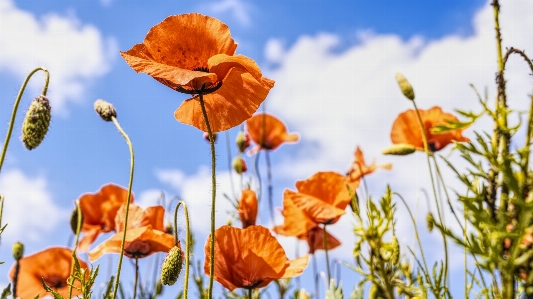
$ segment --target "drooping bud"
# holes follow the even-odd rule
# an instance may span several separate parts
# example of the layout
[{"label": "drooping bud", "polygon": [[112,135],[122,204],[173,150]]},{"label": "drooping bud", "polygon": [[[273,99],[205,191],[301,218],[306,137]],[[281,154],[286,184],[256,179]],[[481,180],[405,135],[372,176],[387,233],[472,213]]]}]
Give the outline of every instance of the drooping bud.
[{"label": "drooping bud", "polygon": [[387,148],[382,151],[382,154],[387,155],[401,155],[399,156],[409,155],[415,152],[416,148],[413,146],[409,144],[396,144]]},{"label": "drooping bud", "polygon": [[164,285],[173,285],[177,280],[182,269],[183,263],[182,251],[179,246],[174,246],[169,252],[162,264],[161,277],[161,283]]},{"label": "drooping bud", "polygon": [[[210,135],[206,132],[203,133],[203,138],[208,142],[210,142],[209,136]],[[211,134],[213,135],[214,142],[215,144],[217,140],[217,136],[218,137],[216,133]]]},{"label": "drooping bud", "polygon": [[401,73],[397,73],[396,75],[396,79],[401,90],[405,97],[411,100],[412,101],[414,101],[415,97],[414,91],[411,85]]},{"label": "drooping bud", "polygon": [[[71,212],[70,222],[70,226],[73,233],[75,234],[77,233],[78,219],[79,214],[81,214],[81,219],[80,223],[83,224],[83,213],[78,213],[78,209],[76,208],[75,207],[72,213]],[[81,225],[80,227],[80,232],[81,230]]]},{"label": "drooping bud", "polygon": [[112,121],[112,117],[117,117],[117,113],[115,107],[110,103],[106,101],[99,99],[94,103],[94,108],[95,110],[103,120],[108,121]]},{"label": "drooping bud", "polygon": [[427,218],[426,216],[427,227],[430,232],[433,230],[434,226],[434,218],[432,214],[433,213],[428,213]]},{"label": "drooping bud", "polygon": [[14,259],[18,262],[22,257],[24,253],[24,246],[21,242],[17,242],[13,245],[12,250]]},{"label": "drooping bud", "polygon": [[26,148],[30,151],[40,145],[48,131],[51,119],[51,107],[48,99],[42,95],[33,100],[25,116],[22,127],[22,140]]},{"label": "drooping bud", "polygon": [[250,137],[248,133],[246,132],[242,132],[241,130],[237,136],[236,141],[237,147],[238,147],[240,152],[243,153],[249,146],[250,148]]},{"label": "drooping bud", "polygon": [[241,174],[247,171],[247,165],[245,160],[241,157],[236,157],[233,161],[232,165],[235,171],[239,174]]},{"label": "drooping bud", "polygon": [[400,246],[396,236],[394,236],[392,237],[391,246],[392,251],[391,260],[391,264],[395,265],[399,262],[400,254]]}]

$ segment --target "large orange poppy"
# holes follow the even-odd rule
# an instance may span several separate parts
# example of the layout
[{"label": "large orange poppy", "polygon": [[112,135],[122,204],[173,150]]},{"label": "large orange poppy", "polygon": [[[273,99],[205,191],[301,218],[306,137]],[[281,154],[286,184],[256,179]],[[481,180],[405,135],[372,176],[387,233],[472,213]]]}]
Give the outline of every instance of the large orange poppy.
[{"label": "large orange poppy", "polygon": [[283,207],[282,214],[284,217],[284,223],[281,225],[275,226],[273,230],[278,234],[286,236],[291,236],[300,237],[306,235],[309,231],[318,226],[318,224],[311,219],[306,213],[295,205],[291,199],[289,195],[292,191],[286,189],[284,192]]},{"label": "large orange poppy", "polygon": [[244,189],[242,192],[241,199],[239,200],[238,211],[243,228],[246,228],[250,226],[255,225],[258,211],[258,200],[255,192],[250,189]]},{"label": "large orange poppy", "polygon": [[[137,44],[121,55],[135,71],[146,73],[163,84],[175,90],[191,94],[204,94],[205,106],[212,131],[219,132],[237,126],[253,114],[265,99],[274,84],[272,80],[262,77],[261,70],[253,60],[242,55],[235,55],[237,45],[232,38],[228,26],[214,18],[195,13],[170,16],[150,29],[142,44]],[[194,96],[181,104],[174,114],[175,118],[180,122],[191,125],[205,132],[207,131],[198,96]]]},{"label": "large orange poppy", "polygon": [[[462,130],[454,130],[439,134],[432,133],[431,129],[438,125],[446,125],[448,121],[459,121],[454,115],[442,111],[441,107],[435,106],[428,110],[419,109],[419,111],[427,138],[430,151],[438,151],[454,141],[461,142],[469,142],[468,138],[462,136]],[[423,137],[418,118],[415,110],[411,109],[400,114],[396,119],[393,124],[391,132],[391,139],[394,144],[409,144],[413,146],[418,150],[424,151]]]},{"label": "large orange poppy", "polygon": [[[124,248],[124,255],[131,258],[142,258],[150,255],[156,252],[168,252],[175,244],[173,235],[165,233],[164,218],[164,208],[161,206],[148,207],[144,212],[138,205],[130,204],[127,229]],[[120,253],[122,241],[125,215],[125,204],[117,213],[115,221],[117,232],[110,238],[100,244],[88,253],[89,261],[95,261],[104,254],[109,253]]]},{"label": "large orange poppy", "polygon": [[248,132],[251,138],[254,142],[257,145],[249,151],[250,155],[257,153],[260,149],[273,150],[277,148],[285,142],[296,142],[300,139],[297,133],[288,133],[285,124],[277,118],[269,114],[263,113],[259,113],[248,119],[246,123]]},{"label": "large orange poppy", "polygon": [[[362,176],[367,175],[373,173],[376,169],[381,168],[389,170],[392,169],[392,163],[377,165],[374,159],[370,165],[366,164],[363,153],[359,147],[357,147],[354,155],[355,155],[354,161],[347,172],[347,176],[350,181],[355,181],[359,180]],[[354,192],[354,190],[351,191]]]},{"label": "large orange poppy", "polygon": [[[66,298],[68,297],[69,289],[67,282],[70,274],[72,259],[72,252],[70,249],[61,247],[51,247],[41,251],[24,257],[19,261],[20,265],[20,269],[17,282],[17,297],[24,299],[31,299],[39,294],[39,299],[50,295],[43,289],[41,277],[48,286],[61,295]],[[72,296],[80,295],[81,291],[78,290],[81,286],[77,280],[72,289]],[[84,269],[88,270],[88,264],[79,258],[80,267]],[[9,274],[11,281],[13,281],[15,272],[15,264],[11,269]]]},{"label": "large orange poppy", "polygon": [[[106,184],[96,193],[89,193],[82,195],[79,199],[80,208],[83,215],[83,222],[81,227],[81,231],[84,235],[79,243],[79,250],[83,252],[87,251],[91,245],[101,233],[111,232],[115,230],[115,217],[119,208],[127,202],[128,191],[126,188],[113,184]],[[134,202],[134,197],[132,193],[130,202]]]},{"label": "large orange poppy", "polygon": [[[288,259],[284,250],[274,236],[272,236],[269,230],[261,226],[251,226],[245,229],[227,226],[219,227],[215,232],[215,254],[214,279],[220,283],[226,288],[232,291],[236,288],[242,288],[251,289],[264,287],[274,280],[282,278],[288,278],[298,276],[302,273],[307,266],[308,260],[307,255],[291,260]],[[210,237],[208,237],[204,249],[206,257],[204,265],[204,271],[208,276],[210,273]]]}]

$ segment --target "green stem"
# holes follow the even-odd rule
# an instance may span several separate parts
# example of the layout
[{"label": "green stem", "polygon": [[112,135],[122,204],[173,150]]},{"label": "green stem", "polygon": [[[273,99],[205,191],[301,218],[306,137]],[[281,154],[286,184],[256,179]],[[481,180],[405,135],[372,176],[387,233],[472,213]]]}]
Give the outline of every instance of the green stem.
[{"label": "green stem", "polygon": [[182,205],[184,210],[185,217],[186,223],[186,229],[185,250],[185,275],[184,282],[183,299],[187,299],[188,287],[189,270],[190,264],[190,241],[191,237],[190,232],[190,226],[189,215],[186,203],[183,201],[179,201],[175,209],[174,220],[174,229],[175,245],[178,246],[179,242],[177,231],[178,231],[177,226],[177,216],[180,205]]},{"label": "green stem", "polygon": [[[3,205],[4,207],[4,196],[0,194],[0,230],[1,230],[3,226],[2,225]],[[0,233],[0,241],[1,239],[1,231]]]},{"label": "green stem", "polygon": [[211,214],[211,220],[210,261],[211,261],[210,266],[209,285],[208,298],[211,299],[213,298],[212,291],[213,293],[213,288],[215,257],[214,249],[215,245],[215,215],[216,193],[216,161],[214,140],[208,117],[206,110],[202,92],[199,92],[199,99],[210,141],[211,153],[212,179],[212,191]]},{"label": "green stem", "polygon": [[42,92],[41,94],[45,97],[48,89],[49,79],[49,74],[48,70],[43,67],[38,67],[31,71],[26,78],[22,85],[16,98],[11,117],[6,138],[3,145],[2,153],[0,159],[0,173],[2,168],[5,157],[10,139],[12,133],[17,112],[20,101],[28,83],[32,76],[39,71],[45,72],[45,82],[43,86]]},{"label": "green stem", "polygon": [[[444,226],[445,224],[443,220],[444,218],[443,213],[440,208],[439,202],[435,186],[435,181],[430,161],[430,157],[432,154],[429,150],[428,145],[428,141],[426,133],[426,129],[424,124],[421,118],[420,113],[415,101],[412,101],[421,129],[423,138],[424,146],[424,150],[426,154],[427,162],[434,196],[440,223]],[[447,240],[445,234],[441,232],[443,239],[444,246],[445,252],[444,275],[444,284],[445,286],[448,276],[448,255]]]},{"label": "green stem", "polygon": [[116,118],[112,115],[112,120],[118,130],[125,139],[129,148],[131,160],[130,167],[130,173],[128,189],[128,194],[127,198],[125,215],[124,224],[124,229],[122,238],[120,254],[119,258],[116,278],[115,282],[115,286],[113,292],[113,299],[116,299],[117,291],[118,291],[121,271],[122,262],[124,254],[125,239],[126,237],[129,208],[131,198],[133,178],[134,174],[134,153],[132,144],[128,136],[125,132],[121,127]]},{"label": "green stem", "polygon": [[[76,231],[74,247],[73,251],[73,255],[75,256],[78,245],[79,239],[79,235],[81,230],[82,220],[82,214],[81,209],[79,205],[79,201],[77,200],[76,199],[75,204],[77,212],[77,220]],[[71,262],[70,277],[72,277],[75,265],[74,256],[73,256]],[[69,297],[67,298],[72,298],[72,293],[73,283],[69,285]]]},{"label": "green stem", "polygon": [[324,250],[325,250],[326,261],[328,277],[328,285],[331,280],[331,275],[330,268],[328,251],[327,234],[326,228],[327,226],[328,225],[324,224],[323,233]]},{"label": "green stem", "polygon": [[135,261],[135,275],[134,286],[133,299],[136,299],[137,288],[139,272],[138,268],[138,259],[136,256]]},{"label": "green stem", "polygon": [[533,95],[532,93],[531,98],[530,107],[528,119],[528,124],[525,142],[526,151],[524,155],[524,161],[523,166],[522,168],[524,177],[527,177],[527,173],[529,168],[529,157],[530,155],[531,137],[533,129]]},{"label": "green stem", "polygon": [[252,293],[253,289],[249,289],[248,292],[248,298],[251,299],[252,299]]}]

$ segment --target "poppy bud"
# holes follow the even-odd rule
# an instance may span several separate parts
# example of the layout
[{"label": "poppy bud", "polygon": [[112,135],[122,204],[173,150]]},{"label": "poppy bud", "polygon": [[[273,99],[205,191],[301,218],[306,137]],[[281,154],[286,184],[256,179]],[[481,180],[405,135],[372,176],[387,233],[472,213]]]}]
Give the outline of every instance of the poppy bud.
[{"label": "poppy bud", "polygon": [[427,218],[426,216],[427,227],[430,232],[433,230],[434,226],[434,218],[432,214],[433,213],[428,213]]},{"label": "poppy bud", "polygon": [[164,285],[173,285],[177,280],[182,269],[183,259],[181,250],[179,246],[174,246],[169,252],[164,261],[162,265],[161,276],[161,283]]},{"label": "poppy bud", "polygon": [[99,99],[95,101],[94,106],[95,111],[99,114],[102,119],[106,121],[112,121],[112,117],[117,117],[116,109],[115,108],[112,104],[106,101]]},{"label": "poppy bud", "polygon": [[237,147],[238,147],[240,152],[243,153],[250,145],[250,137],[248,133],[246,132],[242,132],[241,130],[237,136],[236,141]]},{"label": "poppy bud", "polygon": [[[209,136],[210,135],[206,132],[203,133],[203,138],[208,142],[210,142]],[[211,134],[213,135],[214,143],[216,143],[217,139],[217,134],[215,133]]]},{"label": "poppy bud", "polygon": [[408,155],[413,153],[417,150],[414,146],[407,144],[396,144],[387,148],[382,151],[382,154],[387,155],[399,155],[403,156],[404,155]]},{"label": "poppy bud", "polygon": [[51,118],[51,107],[48,99],[42,95],[33,100],[25,116],[22,127],[22,140],[26,148],[29,150],[36,148],[44,139],[49,127]]},{"label": "poppy bud", "polygon": [[405,97],[411,100],[412,101],[414,101],[415,97],[414,91],[411,85],[402,74],[398,73],[396,75],[396,79],[401,90]]},{"label": "poppy bud", "polygon": [[241,174],[247,171],[247,165],[245,161],[242,157],[236,157],[233,161],[232,165],[233,165],[234,170],[239,174]]},{"label": "poppy bud", "polygon": [[[75,234],[77,233],[78,219],[78,210],[79,209],[75,208],[72,213],[70,219],[70,226],[73,233]],[[83,213],[81,213],[81,224],[83,224]],[[81,225],[80,227],[80,232],[81,230]]]},{"label": "poppy bud", "polygon": [[13,254],[14,259],[18,262],[22,257],[24,253],[24,245],[20,242],[16,242],[13,246],[12,248]]},{"label": "poppy bud", "polygon": [[400,252],[400,248],[399,243],[395,235],[392,238],[391,245],[392,251],[391,260],[391,264],[395,265],[399,262]]}]

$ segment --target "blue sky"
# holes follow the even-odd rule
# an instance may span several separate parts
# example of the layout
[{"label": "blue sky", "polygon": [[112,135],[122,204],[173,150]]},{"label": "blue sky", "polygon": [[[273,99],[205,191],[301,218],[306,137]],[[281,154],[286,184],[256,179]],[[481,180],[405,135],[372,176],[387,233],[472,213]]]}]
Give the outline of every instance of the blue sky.
[{"label": "blue sky", "polygon": [[[479,110],[469,84],[473,83],[481,90],[487,86],[492,95],[496,59],[491,11],[487,1],[389,1],[317,1],[313,0],[269,1],[224,0],[216,1],[161,1],[153,2],[108,0],[96,1],[0,1],[0,123],[8,123],[14,99],[25,75],[35,66],[42,65],[50,69],[51,83],[48,95],[53,105],[52,125],[43,145],[28,152],[18,140],[25,108],[40,91],[42,75],[35,76],[23,99],[8,153],[0,178],[0,192],[6,195],[5,218],[9,225],[2,238],[1,273],[7,273],[11,263],[9,245],[18,240],[25,242],[27,254],[52,245],[65,245],[70,232],[65,228],[74,200],[84,193],[97,191],[103,184],[114,182],[126,186],[128,182],[129,154],[125,143],[112,124],[101,121],[92,109],[93,102],[99,98],[112,102],[118,110],[118,119],[132,140],[136,155],[136,174],[133,188],[137,200],[145,205],[155,203],[162,190],[167,196],[180,195],[191,204],[193,226],[197,229],[198,244],[202,244],[208,233],[208,224],[202,215],[208,204],[210,190],[209,165],[209,147],[197,129],[178,123],[172,114],[185,98],[144,74],[136,74],[118,54],[143,41],[149,29],[169,15],[198,12],[218,18],[229,26],[233,37],[239,44],[237,52],[252,58],[260,65],[265,76],[277,81],[266,102],[266,110],[283,118],[290,131],[300,132],[301,141],[294,145],[285,145],[272,154],[275,204],[280,207],[283,188],[294,188],[294,181],[304,179],[316,172],[330,170],[344,172],[351,162],[356,145],[360,145],[368,158],[395,164],[393,171],[373,174],[368,180],[371,196],[379,199],[388,183],[414,205],[419,188],[429,188],[424,156],[418,155],[401,159],[380,156],[381,149],[390,144],[389,131],[395,116],[411,106],[402,98],[394,80],[394,73],[401,71],[415,87],[418,104],[423,110],[439,104],[447,112],[455,108]],[[533,49],[530,33],[533,25],[526,15],[533,10],[530,0],[503,1],[501,19],[505,46]],[[508,74],[510,102],[524,109],[532,84],[522,63],[510,61]],[[336,258],[351,261],[353,221],[346,215],[331,232],[344,241],[343,247],[331,252]],[[219,194],[230,191],[224,132],[217,143]],[[227,222],[225,198],[219,196],[217,225]],[[360,279],[343,269],[345,293]],[[400,236],[409,241],[413,233],[408,223],[399,219]],[[294,240],[280,239],[289,255],[293,256]],[[234,154],[233,141],[238,131],[236,127],[228,132]],[[262,223],[270,226],[264,205]],[[437,242],[437,235],[426,235],[428,242]],[[456,183],[452,174],[447,172],[451,187]],[[195,258],[204,259],[199,245]],[[0,285],[7,283],[6,275],[0,275]],[[462,274],[461,264],[451,269]],[[486,129],[487,121],[476,128]]]}]

